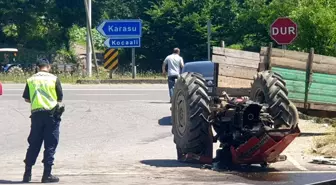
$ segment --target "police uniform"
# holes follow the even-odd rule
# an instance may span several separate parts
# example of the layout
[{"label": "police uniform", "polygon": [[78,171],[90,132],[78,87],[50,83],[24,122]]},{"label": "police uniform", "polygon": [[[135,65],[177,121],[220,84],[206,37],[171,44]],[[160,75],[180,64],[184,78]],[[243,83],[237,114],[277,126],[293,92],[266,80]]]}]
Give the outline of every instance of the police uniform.
[{"label": "police uniform", "polygon": [[[60,117],[55,117],[53,112],[58,103],[62,101],[63,95],[60,80],[54,75],[46,71],[40,71],[27,79],[26,86],[23,95],[23,97],[26,101],[31,103],[31,130],[28,139],[29,146],[27,151],[25,161],[26,167],[23,179],[24,182],[29,182],[31,179],[31,171],[32,167],[35,163],[40,151],[43,141],[44,143],[44,159],[43,157],[44,169],[43,176],[41,181],[45,183],[50,182],[57,182],[59,181],[58,177],[51,175],[51,168],[54,163],[54,156],[59,140]],[[39,68],[50,65],[46,59],[39,62]]]}]

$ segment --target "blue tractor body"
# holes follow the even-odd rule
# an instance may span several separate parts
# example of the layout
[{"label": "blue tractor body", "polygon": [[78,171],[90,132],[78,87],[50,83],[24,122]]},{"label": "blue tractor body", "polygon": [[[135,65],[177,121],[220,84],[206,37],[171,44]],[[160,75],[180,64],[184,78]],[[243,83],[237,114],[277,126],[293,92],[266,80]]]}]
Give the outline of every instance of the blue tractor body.
[{"label": "blue tractor body", "polygon": [[1,71],[6,73],[9,72],[10,68],[14,67],[15,66],[16,66],[21,68],[21,65],[19,64],[7,64],[3,66],[2,65],[2,70]]},{"label": "blue tractor body", "polygon": [[211,61],[194,61],[192,62],[187,62],[182,70],[182,73],[189,72],[191,72],[201,74],[206,81],[206,85],[208,88],[208,94],[210,95],[214,95],[215,91],[215,89],[217,86],[218,66],[218,64]]}]

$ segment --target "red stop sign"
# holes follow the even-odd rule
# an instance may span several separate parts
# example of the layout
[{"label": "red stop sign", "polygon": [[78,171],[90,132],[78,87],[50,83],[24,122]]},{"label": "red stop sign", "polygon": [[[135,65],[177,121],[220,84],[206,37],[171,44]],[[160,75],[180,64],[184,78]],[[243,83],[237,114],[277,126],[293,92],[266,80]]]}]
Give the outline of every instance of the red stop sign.
[{"label": "red stop sign", "polygon": [[272,39],[276,42],[281,45],[286,45],[291,43],[296,39],[297,35],[297,25],[291,19],[287,18],[280,17],[274,21],[270,28],[270,34]]}]

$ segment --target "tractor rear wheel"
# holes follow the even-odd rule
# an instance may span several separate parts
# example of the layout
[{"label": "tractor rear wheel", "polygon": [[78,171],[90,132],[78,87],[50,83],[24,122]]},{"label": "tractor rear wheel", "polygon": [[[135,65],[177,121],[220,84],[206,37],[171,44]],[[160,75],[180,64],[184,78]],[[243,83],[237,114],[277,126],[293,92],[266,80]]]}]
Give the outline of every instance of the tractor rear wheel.
[{"label": "tractor rear wheel", "polygon": [[17,66],[12,66],[14,67],[10,67],[8,71],[9,75],[10,74],[21,76],[24,75],[24,72],[21,67]]},{"label": "tractor rear wheel", "polygon": [[178,160],[185,154],[190,153],[203,156],[212,156],[213,140],[211,126],[209,122],[210,109],[209,106],[210,99],[207,93],[207,88],[205,84],[205,81],[201,75],[194,73],[183,73],[177,80],[174,89],[174,93],[172,99],[172,131],[178,154]]},{"label": "tractor rear wheel", "polygon": [[280,74],[270,71],[264,71],[258,73],[254,78],[254,82],[250,85],[252,86],[250,95],[250,99],[257,102],[264,103],[269,105],[269,111],[274,120],[274,128],[280,129],[292,129],[298,126],[298,121],[299,117],[298,112],[295,106],[288,98],[288,92],[285,81],[282,78]]}]

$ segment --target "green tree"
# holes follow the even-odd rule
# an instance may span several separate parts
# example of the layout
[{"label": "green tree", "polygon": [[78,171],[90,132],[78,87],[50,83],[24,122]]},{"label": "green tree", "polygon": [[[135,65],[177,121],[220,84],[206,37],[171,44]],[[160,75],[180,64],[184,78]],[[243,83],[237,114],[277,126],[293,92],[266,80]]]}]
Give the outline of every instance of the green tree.
[{"label": "green tree", "polygon": [[304,0],[300,2],[300,6],[294,11],[289,15],[298,23],[299,31],[299,35],[296,41],[293,45],[293,49],[302,50],[308,52],[311,47],[314,47],[316,53],[327,55],[335,55],[336,47],[336,9],[336,5],[335,1],[322,0],[310,1]]},{"label": "green tree", "polygon": [[[259,52],[261,46],[265,46],[272,41],[269,35],[270,26],[277,17],[290,17],[299,25],[299,36],[288,48],[307,52],[311,46],[315,48],[316,53],[335,56],[336,30],[336,1],[332,0],[208,0],[109,0],[92,0],[92,26],[97,27],[104,19],[143,19],[143,32],[141,48],[136,49],[137,62],[143,70],[152,69],[160,70],[161,63],[167,55],[171,53],[173,47],[180,47],[185,61],[202,60],[207,59],[207,21],[211,19],[212,27],[212,45],[217,46],[223,39],[228,47]],[[70,42],[74,40],[83,44],[86,39],[86,18],[83,0],[42,0],[38,1],[20,0],[13,1],[3,0],[0,4],[0,44],[10,46],[22,45],[26,48],[41,50],[54,51],[63,48],[70,50]],[[99,49],[104,49],[103,44],[105,39],[94,30],[95,45]],[[130,62],[131,50],[127,49],[122,50],[121,61]]]}]

